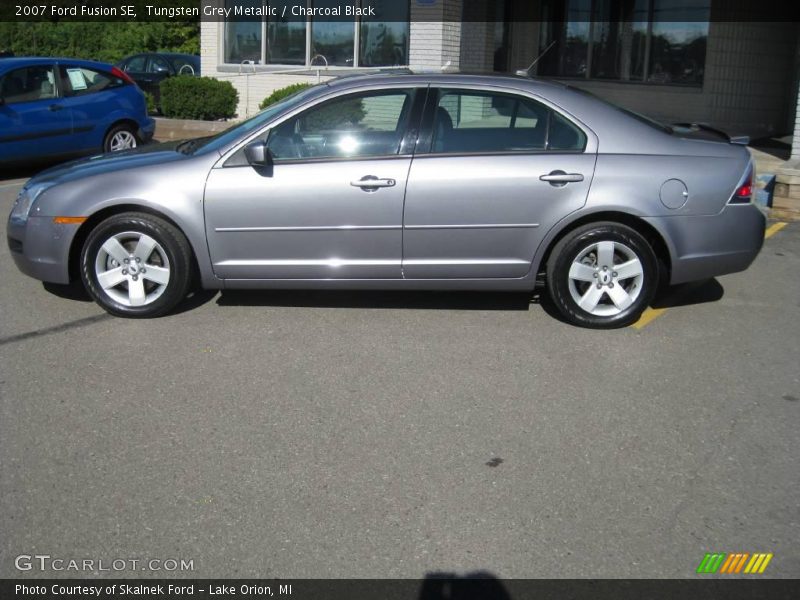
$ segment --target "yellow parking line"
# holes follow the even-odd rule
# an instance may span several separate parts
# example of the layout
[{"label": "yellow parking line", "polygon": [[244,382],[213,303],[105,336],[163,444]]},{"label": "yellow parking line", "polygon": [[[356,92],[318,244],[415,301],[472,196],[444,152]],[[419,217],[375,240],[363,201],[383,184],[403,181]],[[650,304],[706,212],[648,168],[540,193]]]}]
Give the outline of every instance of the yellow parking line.
[{"label": "yellow parking line", "polygon": [[785,222],[777,222],[772,225],[766,229],[765,234],[765,239],[769,238],[784,228],[788,224]]},{"label": "yellow parking line", "polygon": [[661,315],[666,312],[666,309],[647,308],[642,314],[639,320],[631,326],[636,330],[640,330],[646,326]]}]

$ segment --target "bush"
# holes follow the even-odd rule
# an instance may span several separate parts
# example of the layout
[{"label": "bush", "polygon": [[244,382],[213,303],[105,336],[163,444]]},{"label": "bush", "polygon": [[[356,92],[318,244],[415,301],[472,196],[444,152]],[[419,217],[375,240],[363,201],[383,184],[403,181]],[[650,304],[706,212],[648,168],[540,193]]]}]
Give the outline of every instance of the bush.
[{"label": "bush", "polygon": [[273,91],[271,95],[266,98],[260,103],[259,108],[263,110],[267,107],[278,102],[295,93],[312,86],[312,84],[306,83],[295,83]]},{"label": "bush", "polygon": [[148,115],[152,115],[159,111],[153,95],[148,92],[144,92],[144,93]]},{"label": "bush", "polygon": [[171,118],[205,120],[216,120],[234,117],[238,100],[238,93],[229,81],[222,81],[208,77],[196,77],[189,75],[183,75],[164,80],[160,85],[161,97],[160,101],[162,114],[166,117]]}]

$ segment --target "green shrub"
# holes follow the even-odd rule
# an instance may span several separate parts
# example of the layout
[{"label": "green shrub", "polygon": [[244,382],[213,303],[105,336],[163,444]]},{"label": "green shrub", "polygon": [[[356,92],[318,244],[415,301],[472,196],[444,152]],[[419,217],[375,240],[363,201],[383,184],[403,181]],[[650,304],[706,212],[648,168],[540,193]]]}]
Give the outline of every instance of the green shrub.
[{"label": "green shrub", "polygon": [[158,110],[155,100],[154,96],[148,92],[144,92],[146,103],[147,111],[149,115],[155,114]]},{"label": "green shrub", "polygon": [[164,116],[170,118],[205,120],[215,120],[231,118],[235,115],[238,98],[238,93],[229,81],[222,81],[208,77],[195,77],[188,74],[167,79],[160,83],[161,99],[161,110]]},{"label": "green shrub", "polygon": [[306,83],[296,83],[273,91],[272,94],[267,97],[260,103],[259,108],[263,110],[265,108],[280,101],[289,96],[295,93],[312,86],[312,84]]}]

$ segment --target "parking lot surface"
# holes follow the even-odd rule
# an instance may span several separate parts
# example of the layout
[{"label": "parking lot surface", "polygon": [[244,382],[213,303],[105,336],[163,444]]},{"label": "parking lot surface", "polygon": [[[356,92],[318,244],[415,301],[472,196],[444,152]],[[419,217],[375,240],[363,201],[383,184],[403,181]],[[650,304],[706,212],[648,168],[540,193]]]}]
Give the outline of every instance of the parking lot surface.
[{"label": "parking lot surface", "polygon": [[[705,552],[773,552],[766,576],[788,577],[800,574],[800,368],[800,224],[789,224],[770,238],[749,271],[670,291],[647,326],[606,332],[578,329],[560,322],[534,297],[519,294],[283,292],[199,294],[176,314],[152,321],[116,320],[75,290],[46,286],[19,273],[11,261],[3,228],[0,265],[0,578],[96,575],[165,576],[163,571],[18,572],[13,563],[19,554],[45,554],[64,559],[191,559],[194,570],[173,575],[197,577],[421,577],[434,572],[464,574],[480,570],[501,577],[692,577]],[[0,211],[5,219],[22,181],[0,180]]]}]

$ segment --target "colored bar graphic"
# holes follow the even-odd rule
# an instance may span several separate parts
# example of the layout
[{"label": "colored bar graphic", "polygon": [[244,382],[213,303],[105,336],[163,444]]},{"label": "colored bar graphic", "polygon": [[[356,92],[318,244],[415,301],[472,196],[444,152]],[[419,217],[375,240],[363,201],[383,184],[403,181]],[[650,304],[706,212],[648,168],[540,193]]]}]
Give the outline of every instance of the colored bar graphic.
[{"label": "colored bar graphic", "polygon": [[706,553],[696,571],[699,574],[737,574],[741,573],[744,567],[744,574],[762,574],[773,557],[773,553],[755,553],[751,555],[750,553]]}]

